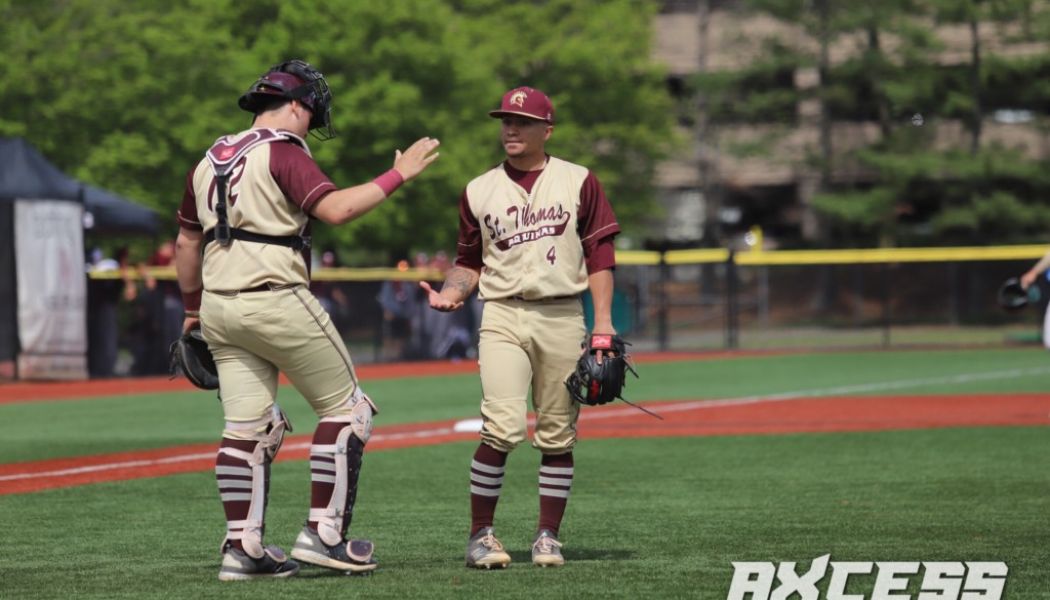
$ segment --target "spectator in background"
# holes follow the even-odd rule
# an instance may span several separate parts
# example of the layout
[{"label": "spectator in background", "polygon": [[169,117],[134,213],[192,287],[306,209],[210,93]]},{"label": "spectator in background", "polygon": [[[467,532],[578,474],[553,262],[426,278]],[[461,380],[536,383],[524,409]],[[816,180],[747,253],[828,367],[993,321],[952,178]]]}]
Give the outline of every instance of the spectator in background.
[{"label": "spectator in background", "polygon": [[136,265],[137,279],[131,280],[134,285],[125,294],[125,298],[133,304],[128,329],[128,344],[133,357],[131,373],[137,376],[160,374],[167,371],[167,355],[160,356],[158,349],[162,344],[162,324],[160,314],[162,303],[161,293],[158,289],[157,281],[150,273],[145,262],[140,262]]},{"label": "spectator in background", "polygon": [[[424,360],[430,358],[430,344],[431,336],[428,329],[427,312],[433,312],[427,309],[426,296],[416,284],[409,293],[412,299],[410,307],[409,324],[410,334],[404,358],[411,360]],[[416,272],[423,272],[429,270],[430,264],[429,255],[425,252],[417,252],[414,257],[412,265]]]},{"label": "spectator in background", "polygon": [[[414,307],[417,303],[417,285],[413,282],[407,281],[385,280],[380,288],[377,300],[382,310],[383,317],[381,334],[384,348],[382,354],[383,359],[394,357],[398,359],[407,358],[408,347],[407,342],[411,333],[411,317],[415,311]],[[410,266],[406,259],[400,259],[397,264],[398,271],[407,272]]]},{"label": "spectator in background", "polygon": [[171,267],[174,257],[174,243],[166,240],[158,246],[149,259],[136,265],[137,277],[130,286],[125,289],[125,300],[132,302],[132,312],[129,329],[129,345],[133,355],[132,374],[137,375],[154,375],[167,373],[169,368],[169,348],[171,343],[181,335],[183,314],[181,295],[174,280],[159,279],[152,274],[151,268]]},{"label": "spectator in background", "polygon": [[[321,305],[330,316],[336,329],[341,335],[345,335],[350,315],[350,306],[349,299],[340,282],[311,280],[310,288]],[[340,266],[335,251],[329,247],[322,252],[317,266],[321,268],[336,268]]]},{"label": "spectator in background", "polygon": [[[155,349],[160,355],[164,366],[160,372],[165,372],[169,345],[182,335],[183,311],[181,295],[178,288],[177,282],[173,279],[156,280],[156,287],[159,291],[159,295],[156,299],[158,304],[155,309],[160,322],[158,343]],[[174,242],[169,240],[160,244],[149,260],[148,267],[173,267],[174,255]]]},{"label": "spectator in background", "polygon": [[128,250],[125,246],[118,250],[116,259],[104,258],[100,248],[93,249],[89,257],[88,270],[95,273],[110,271],[120,271],[121,279],[92,279],[88,280],[87,299],[88,367],[90,376],[94,378],[114,377],[119,345],[118,305],[122,299],[129,302],[134,300],[136,291],[134,282],[129,275],[127,262]]}]

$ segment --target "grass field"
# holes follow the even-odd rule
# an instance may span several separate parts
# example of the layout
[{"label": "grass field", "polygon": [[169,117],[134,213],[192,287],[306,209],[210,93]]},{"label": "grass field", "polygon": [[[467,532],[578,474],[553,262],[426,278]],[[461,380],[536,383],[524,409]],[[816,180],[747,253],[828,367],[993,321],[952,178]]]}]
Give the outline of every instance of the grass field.
[{"label": "grass field", "polygon": [[[353,531],[376,541],[380,570],[370,577],[351,578],[305,567],[298,577],[282,582],[220,583],[216,579],[223,522],[212,473],[201,472],[0,496],[0,598],[242,598],[255,593],[289,598],[356,597],[438,598],[451,597],[584,597],[725,598],[736,561],[797,561],[804,572],[812,559],[830,552],[832,560],[1005,561],[1010,568],[1005,598],[1050,598],[1050,432],[1045,425],[854,432],[583,440],[576,452],[577,473],[562,535],[569,564],[561,570],[539,570],[528,564],[528,543],[535,524],[537,453],[525,447],[512,454],[497,517],[497,531],[516,561],[507,572],[470,572],[461,566],[468,517],[467,472],[473,441],[368,453]],[[966,350],[782,355],[643,364],[642,379],[629,383],[630,398],[646,400],[855,396],[859,406],[867,395],[987,394],[987,401],[1017,393],[1050,394],[1050,357],[1040,350]],[[0,405],[0,464],[216,441],[222,417],[214,398],[202,393],[164,394]],[[378,426],[476,416],[479,388],[475,374],[366,382],[365,388],[381,404]],[[302,524],[308,497],[308,471],[303,460],[279,460],[274,466],[267,539],[287,548]],[[283,389],[282,398],[300,433],[309,432],[315,419],[293,390]],[[852,579],[851,593],[870,593],[873,577]]]}]

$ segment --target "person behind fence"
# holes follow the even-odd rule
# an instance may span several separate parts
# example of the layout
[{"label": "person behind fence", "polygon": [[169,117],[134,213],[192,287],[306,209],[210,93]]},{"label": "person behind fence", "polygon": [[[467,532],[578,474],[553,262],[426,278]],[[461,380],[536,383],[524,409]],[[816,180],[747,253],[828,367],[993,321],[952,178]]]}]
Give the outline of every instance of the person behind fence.
[{"label": "person behind fence", "polygon": [[[171,341],[180,335],[183,318],[183,308],[177,282],[171,280],[157,277],[156,282],[156,292],[154,311],[159,322],[159,334],[155,340],[152,349],[155,354],[158,367],[156,372],[163,373],[166,369],[168,350]],[[174,258],[174,241],[170,240],[160,243],[147,262],[147,266],[154,268],[167,267],[173,266]]]},{"label": "person behind fence", "polygon": [[[1035,283],[1039,276],[1047,272],[1050,267],[1050,252],[1048,252],[1027,271],[1021,275],[1020,280],[1022,287],[1026,290]],[[1042,339],[1045,347],[1050,350],[1050,304],[1048,304],[1044,314]]]},{"label": "person behind fence", "polygon": [[[418,303],[416,286],[413,282],[388,279],[381,284],[376,300],[382,310],[381,336],[385,346],[390,345],[392,350],[383,352],[385,357],[393,356],[399,359],[406,358],[408,349],[407,342],[411,333],[411,320],[414,310],[414,305]],[[396,262],[398,271],[405,272],[409,268],[407,259],[402,259]]]},{"label": "person behind fence", "polygon": [[168,368],[168,353],[162,346],[164,321],[162,292],[158,289],[158,282],[149,270],[145,262],[139,262],[135,267],[137,276],[132,279],[134,286],[125,296],[132,308],[128,330],[128,343],[133,359],[131,373],[137,376],[163,374]]},{"label": "person behind fence", "polygon": [[[426,294],[416,286],[413,286],[411,306],[409,316],[409,337],[403,354],[404,358],[411,360],[424,360],[430,358],[431,333],[428,328],[427,318],[429,310],[427,307]],[[425,252],[417,252],[413,259],[413,267],[419,274],[430,270],[430,256]]]},{"label": "person behind fence", "polygon": [[[310,289],[326,312],[330,315],[337,329],[341,334],[346,331],[350,314],[350,304],[348,296],[342,288],[342,283],[337,281],[323,281],[311,280]],[[327,248],[321,254],[317,266],[327,269],[340,267],[336,252],[331,248]]]},{"label": "person behind fence", "polygon": [[340,190],[318,167],[304,138],[311,132],[324,140],[333,137],[330,114],[332,96],[324,76],[307,62],[292,60],[271,67],[240,97],[239,106],[254,115],[250,129],[219,138],[187,175],[184,197],[176,217],[180,226],[176,249],[176,270],[185,305],[184,331],[199,327],[216,362],[225,426],[216,459],[215,471],[226,522],[219,579],[224,581],[295,575],[300,567],[277,546],[263,544],[271,464],[291,423],[275,402],[279,372],[283,372],[319,417],[310,448],[310,500],[305,523],[290,553],[296,560],[345,572],[364,572],[377,568],[371,541],[347,539],[353,513],[364,449],[370,437],[375,405],[361,388],[347,349],[324,309],[308,288],[309,224],[312,217],[332,225],[347,223],[374,209],[405,182],[414,178],[437,158],[438,140],[424,136],[403,152],[395,150],[393,167],[369,182]]},{"label": "person behind fence", "polygon": [[89,257],[88,271],[92,273],[103,273],[109,271],[119,271],[120,278],[95,278],[89,279],[87,288],[88,318],[87,328],[89,349],[88,356],[89,375],[94,378],[112,377],[115,373],[120,341],[118,307],[122,300],[129,302],[133,301],[136,293],[135,284],[129,273],[127,262],[128,249],[124,246],[121,250],[123,262],[110,258],[104,258],[100,248],[93,248]]}]

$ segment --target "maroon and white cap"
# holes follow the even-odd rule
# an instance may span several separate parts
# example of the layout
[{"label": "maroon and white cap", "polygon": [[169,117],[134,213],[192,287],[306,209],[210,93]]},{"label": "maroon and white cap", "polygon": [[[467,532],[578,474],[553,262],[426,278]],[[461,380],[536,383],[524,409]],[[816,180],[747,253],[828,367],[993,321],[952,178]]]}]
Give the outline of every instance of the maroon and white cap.
[{"label": "maroon and white cap", "polygon": [[554,125],[554,108],[549,98],[542,91],[529,87],[523,86],[507,91],[502,98],[500,108],[489,112],[490,117],[501,118],[508,115],[516,115],[543,121]]}]

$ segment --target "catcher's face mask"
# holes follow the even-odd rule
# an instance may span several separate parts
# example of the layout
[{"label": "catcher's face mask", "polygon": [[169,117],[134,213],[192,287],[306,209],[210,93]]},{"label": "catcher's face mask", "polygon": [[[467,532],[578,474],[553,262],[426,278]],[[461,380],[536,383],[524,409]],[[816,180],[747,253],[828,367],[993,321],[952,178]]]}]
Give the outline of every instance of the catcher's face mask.
[{"label": "catcher's face mask", "polygon": [[309,125],[312,136],[322,141],[333,138],[335,134],[331,121],[331,93],[323,74],[304,61],[296,59],[284,62],[274,66],[257,80],[240,98],[238,104],[244,110],[255,113],[266,100],[273,97],[299,101],[311,111],[311,119]]}]

